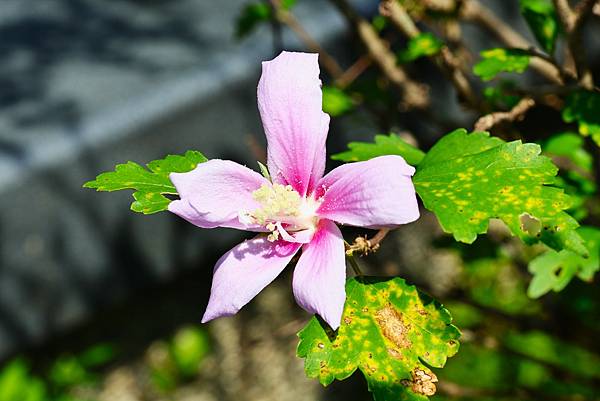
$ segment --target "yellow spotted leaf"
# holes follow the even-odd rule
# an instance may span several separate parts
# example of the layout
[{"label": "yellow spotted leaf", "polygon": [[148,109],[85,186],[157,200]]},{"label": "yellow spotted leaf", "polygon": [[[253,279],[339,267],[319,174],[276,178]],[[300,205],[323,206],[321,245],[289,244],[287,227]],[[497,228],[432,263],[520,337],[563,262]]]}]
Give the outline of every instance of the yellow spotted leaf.
[{"label": "yellow spotted leaf", "polygon": [[514,142],[507,143],[484,132],[467,133],[463,128],[444,136],[426,155],[422,162],[418,165],[414,180],[415,187],[426,208],[435,213],[444,231],[453,234],[456,240],[471,244],[478,235],[487,232],[489,220],[493,218],[501,219],[510,229],[512,233],[529,245],[540,241],[557,250],[568,249],[586,257],[587,251],[583,241],[575,230],[578,226],[577,221],[564,211],[571,206],[571,198],[560,189],[552,186],[558,170],[549,158],[540,155],[540,148],[537,144]]},{"label": "yellow spotted leaf", "polygon": [[440,368],[444,366],[447,359],[458,351],[460,331],[451,324],[452,319],[448,311],[440,304],[417,290],[400,278],[386,279],[367,277],[356,277],[348,280],[346,286],[347,297],[340,328],[334,332],[318,318],[313,317],[306,327],[299,333],[300,341],[297,352],[299,356],[305,359],[305,369],[307,376],[316,378],[324,385],[347,378],[358,368],[363,374],[376,401],[424,400],[436,392],[437,377],[429,367]]}]

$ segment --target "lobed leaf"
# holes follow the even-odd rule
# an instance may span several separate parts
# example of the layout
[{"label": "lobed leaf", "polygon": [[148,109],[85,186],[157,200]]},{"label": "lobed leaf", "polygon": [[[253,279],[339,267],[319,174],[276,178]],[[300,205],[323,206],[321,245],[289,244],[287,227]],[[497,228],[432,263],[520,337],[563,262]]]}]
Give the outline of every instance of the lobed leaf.
[{"label": "lobed leaf", "polygon": [[341,153],[330,156],[334,160],[349,161],[364,161],[376,157],[386,155],[399,155],[403,157],[407,163],[413,166],[419,164],[425,155],[421,150],[409,144],[395,134],[388,135],[375,135],[375,143],[353,142],[348,144],[349,150]]},{"label": "lobed leaf", "polygon": [[487,81],[492,79],[502,72],[510,72],[523,73],[528,66],[530,57],[526,50],[516,49],[495,48],[480,52],[483,59],[473,67],[473,70],[476,75],[480,76],[482,80]]},{"label": "lobed leaf", "polygon": [[195,151],[188,151],[183,155],[169,155],[165,158],[147,163],[147,169],[134,162],[129,161],[125,164],[120,164],[115,167],[115,171],[102,173],[94,180],[87,182],[82,186],[100,191],[113,191],[127,189],[132,189],[136,191],[133,195],[135,200],[130,207],[133,211],[148,214],[166,210],[171,200],[164,196],[166,194],[177,195],[176,189],[169,179],[169,174],[173,172],[181,173],[191,171],[199,164],[208,160],[199,152]]},{"label": "lobed leaf", "polygon": [[575,232],[578,222],[565,212],[571,205],[570,198],[561,189],[551,186],[557,173],[557,169],[549,158],[540,155],[540,147],[535,144],[524,144],[519,141],[507,143],[484,132],[467,133],[465,129],[459,129],[442,138],[427,154],[419,165],[413,180],[417,191],[427,209],[435,213],[444,231],[453,234],[457,241],[472,243],[478,235],[487,232],[490,218],[498,218],[505,222],[512,232],[526,243],[530,244],[541,241],[557,250],[569,249],[583,256],[587,253],[581,237]]},{"label": "lobed leaf", "polygon": [[324,385],[347,378],[358,368],[363,374],[376,401],[415,400],[425,400],[436,391],[437,378],[428,366],[439,368],[444,366],[448,357],[453,356],[458,351],[460,331],[451,324],[452,319],[449,313],[442,305],[417,291],[415,287],[398,278],[383,280],[379,278],[357,277],[348,280],[346,286],[347,298],[340,328],[335,333],[315,316],[299,334],[298,356],[305,359],[305,369],[307,376],[316,378]]},{"label": "lobed leaf", "polygon": [[577,91],[572,93],[568,96],[562,113],[562,117],[565,122],[578,122],[579,133],[584,136],[590,136],[599,147],[600,145],[600,94],[595,92],[583,91]]},{"label": "lobed leaf", "polygon": [[594,275],[600,268],[600,229],[589,227],[580,227],[578,232],[584,240],[589,253],[589,257],[585,258],[569,250],[563,250],[559,252],[550,250],[532,260],[529,265],[529,270],[534,276],[530,284],[527,292],[530,297],[537,298],[551,291],[559,292],[564,289],[569,282],[576,276],[585,281],[591,281]]},{"label": "lobed leaf", "polygon": [[555,48],[555,45],[559,30],[559,24],[557,14],[555,8],[550,0],[520,0],[521,13],[522,13],[536,39],[542,47],[547,53],[552,54]]}]

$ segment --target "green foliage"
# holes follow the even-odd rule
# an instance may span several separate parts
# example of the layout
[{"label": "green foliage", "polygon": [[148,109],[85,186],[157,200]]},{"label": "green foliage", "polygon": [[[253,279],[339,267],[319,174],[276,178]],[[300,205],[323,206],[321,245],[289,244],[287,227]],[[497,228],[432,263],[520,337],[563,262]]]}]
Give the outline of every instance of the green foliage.
[{"label": "green foliage", "polygon": [[331,156],[332,160],[351,161],[364,161],[378,156],[389,155],[400,155],[411,165],[416,165],[420,163],[424,156],[424,152],[402,140],[398,135],[394,134],[388,135],[375,135],[375,143],[352,142],[347,145],[350,150]]},{"label": "green foliage", "polygon": [[487,232],[489,219],[498,218],[505,222],[512,232],[526,243],[531,244],[541,241],[555,249],[569,249],[583,255],[587,253],[582,240],[574,230],[579,224],[564,211],[572,205],[569,197],[560,189],[550,186],[558,170],[548,158],[540,155],[540,147],[535,144],[523,144],[519,141],[507,143],[484,132],[467,133],[465,129],[459,129],[442,138],[426,155],[420,164],[414,177],[414,184],[426,208],[434,212],[445,232],[452,233],[457,241],[472,243],[478,235]]},{"label": "green foliage", "polygon": [[436,375],[427,366],[439,368],[444,366],[446,359],[458,351],[460,331],[451,324],[451,316],[443,306],[419,292],[400,278],[385,280],[374,278],[359,277],[348,280],[346,286],[347,298],[340,328],[336,333],[314,316],[308,324],[299,334],[298,356],[305,358],[305,368],[307,376],[317,378],[324,385],[347,378],[358,368],[364,375],[376,401],[410,400],[424,400],[435,392]]},{"label": "green foliage", "polygon": [[552,136],[543,146],[543,151],[549,154],[568,158],[572,163],[587,172],[591,172],[593,165],[593,157],[584,147],[584,140],[577,134],[570,132],[565,132]]},{"label": "green foliage", "polygon": [[161,392],[166,393],[173,391],[182,381],[197,376],[200,366],[210,352],[210,343],[207,332],[203,328],[196,326],[188,326],[179,329],[171,339],[158,341],[153,344],[149,349],[147,353],[147,362],[150,369],[151,379],[154,386]]},{"label": "green foliage", "polygon": [[525,71],[529,64],[530,57],[526,51],[519,49],[513,49],[495,48],[483,51],[480,54],[483,60],[476,64],[473,68],[474,73],[482,78],[482,80],[487,81],[492,79],[502,72],[512,72],[521,73]]},{"label": "green foliage", "polygon": [[332,86],[322,86],[323,100],[323,111],[333,117],[336,117],[346,113],[354,108],[354,103],[351,97],[342,90]]},{"label": "green foliage", "polygon": [[0,401],[47,401],[47,392],[46,387],[42,381],[30,374],[27,364],[21,359],[16,359],[3,368],[0,372]]},{"label": "green foliage", "polygon": [[190,326],[179,330],[174,337],[171,344],[171,354],[180,372],[185,376],[192,376],[198,372],[199,365],[210,351],[210,343],[206,331],[198,327]]},{"label": "green foliage", "polygon": [[427,32],[418,35],[410,39],[405,50],[399,52],[398,59],[400,63],[407,63],[422,57],[435,55],[440,51],[443,46],[443,44],[434,34]]},{"label": "green foliage", "polygon": [[554,52],[555,45],[559,30],[559,24],[556,12],[551,0],[520,0],[521,11],[535,37],[545,51],[550,54]]},{"label": "green foliage", "polygon": [[483,93],[486,100],[492,107],[494,110],[505,109],[511,109],[521,100],[520,96],[509,93],[515,90],[517,86],[514,81],[501,80],[498,85],[485,87]]},{"label": "green foliage", "polygon": [[[236,21],[236,28],[235,35],[237,39],[241,39],[247,36],[251,33],[263,22],[270,21],[273,17],[272,6],[266,1],[260,1],[246,4]],[[297,0],[281,0],[280,5],[283,10],[288,10],[294,6]]]},{"label": "green foliage", "polygon": [[550,250],[532,260],[529,265],[529,270],[534,276],[530,284],[527,292],[530,297],[537,298],[547,293],[552,290],[556,292],[563,290],[573,277],[577,276],[585,281],[591,281],[594,275],[600,268],[600,230],[592,227],[579,227],[578,232],[585,241],[585,244],[589,252],[589,257],[585,258],[575,253],[568,250],[563,250],[559,252]]},{"label": "green foliage", "polygon": [[508,257],[497,256],[495,257],[479,258],[465,263],[459,286],[468,294],[475,304],[501,311],[508,315],[525,315],[530,316],[539,312],[539,308],[526,294],[526,283],[520,278],[518,269]]},{"label": "green foliage", "polygon": [[600,94],[595,92],[583,91],[577,91],[572,93],[568,96],[562,113],[562,117],[565,122],[578,122],[579,133],[585,136],[590,136],[599,147],[600,145]]},{"label": "green foliage", "polygon": [[169,174],[173,172],[181,173],[191,171],[199,164],[208,160],[198,151],[188,151],[183,155],[169,155],[163,159],[153,161],[147,164],[147,169],[136,163],[130,161],[125,164],[120,164],[115,167],[115,171],[100,174],[95,180],[85,183],[84,188],[92,188],[98,191],[113,191],[127,189],[132,189],[136,191],[133,195],[135,200],[130,207],[132,211],[150,214],[166,210],[170,201],[164,194],[177,195],[176,190],[169,178]]},{"label": "green foliage", "polygon": [[504,343],[507,348],[513,351],[526,356],[585,378],[600,378],[600,357],[592,352],[575,345],[557,339],[543,332],[537,331],[522,333],[516,332],[508,333],[504,338]]}]

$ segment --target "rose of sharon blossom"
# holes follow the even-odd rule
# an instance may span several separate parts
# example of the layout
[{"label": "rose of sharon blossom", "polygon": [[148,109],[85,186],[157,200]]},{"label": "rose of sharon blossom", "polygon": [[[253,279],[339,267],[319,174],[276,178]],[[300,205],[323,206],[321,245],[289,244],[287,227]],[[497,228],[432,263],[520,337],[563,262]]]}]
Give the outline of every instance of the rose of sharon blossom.
[{"label": "rose of sharon blossom", "polygon": [[322,97],[317,54],[283,52],[273,60],[262,63],[262,74],[258,87],[258,104],[268,144],[268,166],[272,182],[256,172],[232,161],[212,160],[198,165],[195,170],[185,173],[172,173],[170,177],[182,199],[170,203],[169,210],[197,226],[204,228],[225,227],[258,232],[257,236],[236,246],[220,258],[216,264],[209,303],[202,322],[223,316],[233,315],[279,275],[294,256],[302,249],[293,277],[293,291],[298,304],[308,312],[319,314],[334,330],[339,327],[345,299],[345,282],[346,274],[344,241],[336,223],[376,229],[391,228],[414,221],[420,216],[411,177],[416,171],[399,156],[382,156],[363,162],[345,164],[324,176],[326,153],[325,145],[330,118],[322,110]]}]

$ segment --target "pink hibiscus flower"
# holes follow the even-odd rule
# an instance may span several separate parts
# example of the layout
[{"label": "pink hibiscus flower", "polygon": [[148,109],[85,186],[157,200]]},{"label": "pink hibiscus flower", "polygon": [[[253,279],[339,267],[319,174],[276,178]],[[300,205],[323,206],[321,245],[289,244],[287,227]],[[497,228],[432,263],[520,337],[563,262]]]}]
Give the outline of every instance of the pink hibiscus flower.
[{"label": "pink hibiscus flower", "polygon": [[277,58],[262,64],[262,74],[258,87],[258,104],[268,143],[268,169],[273,181],[235,162],[215,159],[201,164],[193,171],[186,173],[173,173],[170,177],[182,199],[170,203],[169,210],[197,226],[204,228],[226,227],[258,232],[257,236],[236,246],[220,258],[216,264],[209,303],[202,322],[234,314],[276,278],[302,247],[302,253],[293,272],[293,291],[298,304],[308,312],[318,314],[335,330],[339,327],[345,300],[345,283],[346,273],[344,240],[336,223],[375,229],[396,227],[416,220],[420,216],[411,177],[416,171],[399,156],[382,156],[367,161],[342,165],[323,177],[326,158],[325,145],[330,119],[322,110],[322,97],[317,54],[282,52]]}]

